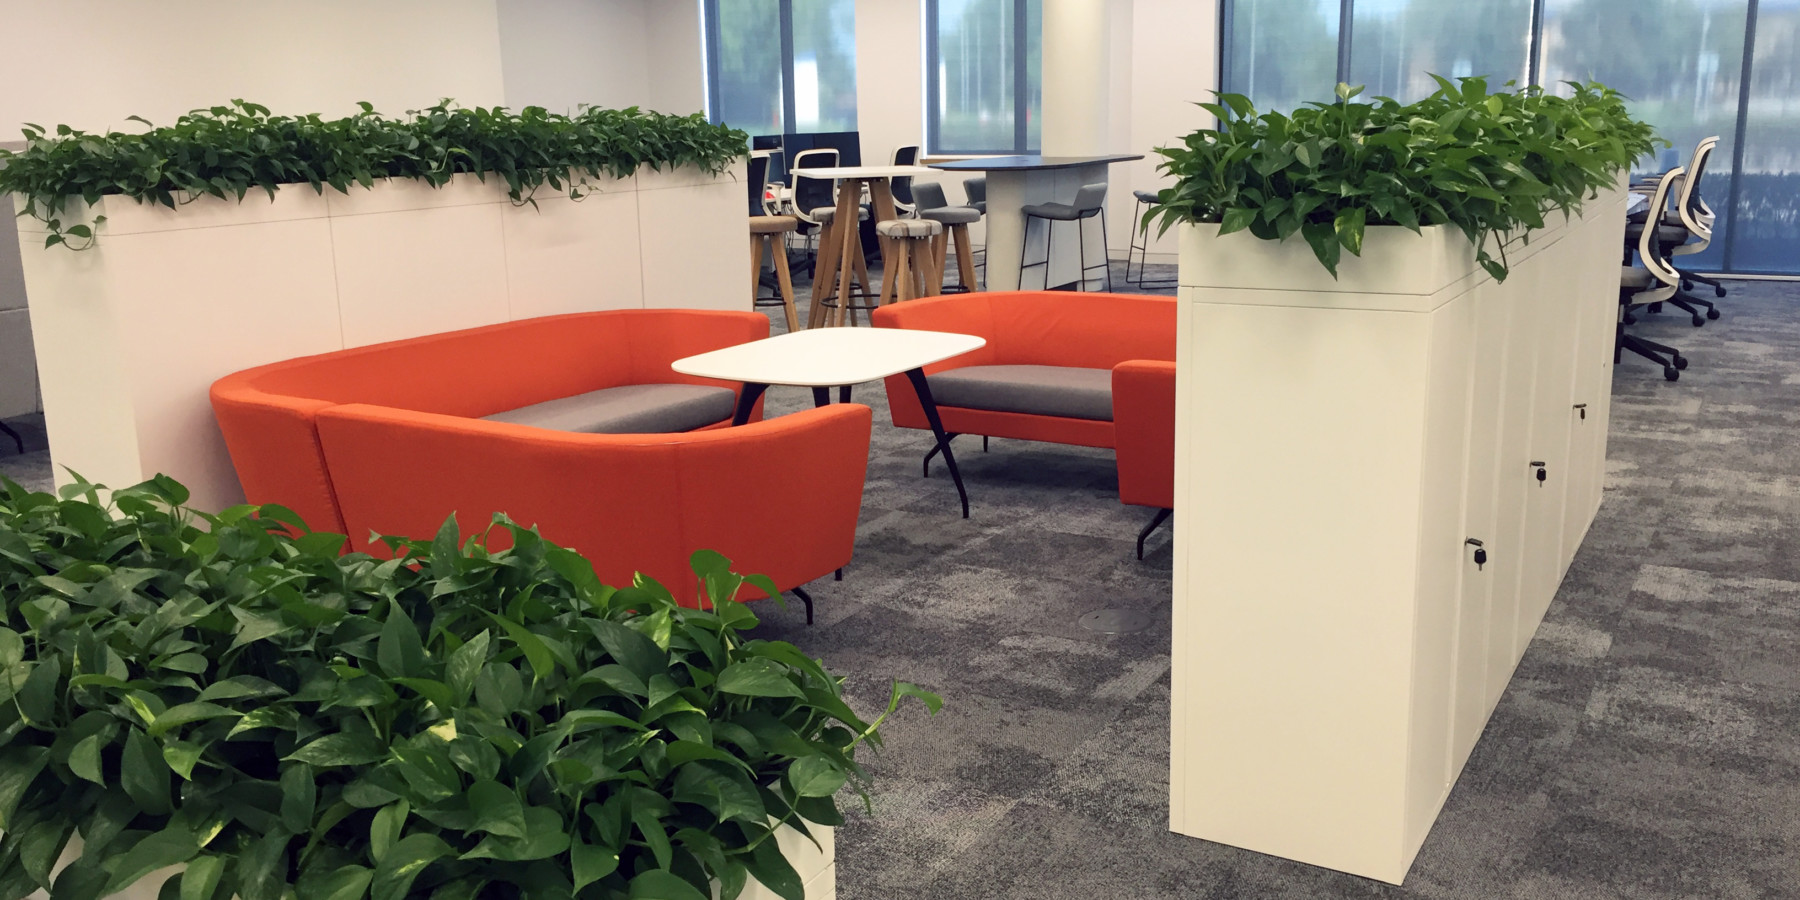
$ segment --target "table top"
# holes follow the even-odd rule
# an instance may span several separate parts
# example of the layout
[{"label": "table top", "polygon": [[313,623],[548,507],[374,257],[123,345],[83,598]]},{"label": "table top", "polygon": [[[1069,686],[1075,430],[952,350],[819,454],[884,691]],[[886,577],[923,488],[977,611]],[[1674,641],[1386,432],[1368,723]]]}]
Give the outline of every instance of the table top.
[{"label": "table top", "polygon": [[838,179],[853,178],[867,179],[872,178],[910,177],[931,176],[937,174],[931,168],[922,166],[884,165],[880,166],[848,166],[792,169],[791,174],[802,177]]},{"label": "table top", "polygon": [[693,376],[751,383],[827,387],[874,381],[985,347],[986,339],[971,335],[904,329],[833,327],[793,332],[679,359],[670,364],[675,372]]},{"label": "table top", "polygon": [[1066,168],[1097,164],[1106,164],[1144,159],[1142,154],[1112,154],[1093,156],[1052,156],[1030,155],[978,158],[930,164],[929,168],[944,170],[973,171],[1037,170]]}]

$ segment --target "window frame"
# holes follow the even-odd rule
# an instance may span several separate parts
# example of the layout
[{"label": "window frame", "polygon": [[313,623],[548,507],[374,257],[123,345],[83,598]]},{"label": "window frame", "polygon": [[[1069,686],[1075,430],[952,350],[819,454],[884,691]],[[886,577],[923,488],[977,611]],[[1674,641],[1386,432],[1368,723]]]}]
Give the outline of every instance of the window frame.
[{"label": "window frame", "polygon": [[[765,0],[776,5],[778,23],[782,108],[782,134],[798,134],[795,64],[795,45],[793,0]],[[715,124],[722,124],[721,112],[723,88],[719,80],[722,39],[719,6],[719,0],[701,0],[707,120]]]},{"label": "window frame", "polygon": [[1028,0],[1013,0],[1013,144],[1011,148],[990,148],[984,149],[947,147],[940,144],[941,112],[937,99],[940,95],[939,0],[924,0],[924,51],[925,85],[924,110],[925,153],[934,156],[998,156],[1035,154],[1042,148],[1030,148],[1028,109],[1031,92],[1029,80],[1029,31]]}]

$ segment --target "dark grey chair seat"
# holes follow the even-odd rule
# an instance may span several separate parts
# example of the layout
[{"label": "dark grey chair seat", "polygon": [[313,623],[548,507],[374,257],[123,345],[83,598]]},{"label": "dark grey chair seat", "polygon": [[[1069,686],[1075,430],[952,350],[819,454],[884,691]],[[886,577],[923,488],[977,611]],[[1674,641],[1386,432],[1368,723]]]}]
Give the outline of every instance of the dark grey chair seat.
[{"label": "dark grey chair seat", "polygon": [[685,384],[644,384],[607,388],[484,416],[486,420],[571,432],[605,434],[641,434],[685,432],[731,419],[735,408],[736,392],[728,388]]},{"label": "dark grey chair seat", "polygon": [[1083,210],[1071,204],[1051,202],[1040,204],[1033,204],[1022,207],[1024,215],[1060,221],[1072,221],[1093,216],[1099,212],[1099,207]]},{"label": "dark grey chair seat", "polygon": [[1148,204],[1155,204],[1159,202],[1158,192],[1145,190],[1136,190],[1133,195],[1137,201]]},{"label": "dark grey chair seat", "polygon": [[946,225],[971,224],[980,220],[982,215],[980,211],[972,207],[960,206],[948,206],[932,209],[920,209],[917,214],[920,218],[932,220]]},{"label": "dark grey chair seat", "polygon": [[1651,287],[1659,283],[1651,271],[1645,267],[1624,266],[1621,272],[1621,287],[1627,289],[1639,289]]},{"label": "dark grey chair seat", "polygon": [[933,399],[940,406],[1106,421],[1113,421],[1111,369],[1034,365],[988,365],[962,367],[929,375],[928,382]]}]

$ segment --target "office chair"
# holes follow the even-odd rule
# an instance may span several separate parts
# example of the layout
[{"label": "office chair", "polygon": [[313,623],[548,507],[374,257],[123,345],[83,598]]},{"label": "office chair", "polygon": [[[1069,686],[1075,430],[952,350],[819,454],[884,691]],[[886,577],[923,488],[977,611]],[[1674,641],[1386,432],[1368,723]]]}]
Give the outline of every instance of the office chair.
[{"label": "office chair", "polygon": [[[912,190],[912,176],[891,178],[890,189],[898,215],[903,217],[912,216],[917,205]],[[894,151],[891,162],[895,166],[912,166],[917,164],[920,147],[916,145],[900,146]]]},{"label": "office chair", "polygon": [[[1675,382],[1689,363],[1676,348],[1625,333],[1625,325],[1635,321],[1630,315],[1630,308],[1666,301],[1679,290],[1680,275],[1664,255],[1664,243],[1657,234],[1659,228],[1646,227],[1636,230],[1636,248],[1639,266],[1622,266],[1620,284],[1620,315],[1616,329],[1615,364],[1621,360],[1623,352],[1628,350],[1663,366],[1665,379]],[[1684,176],[1685,169],[1678,167],[1662,174],[1653,192],[1649,209],[1653,212],[1664,209],[1672,183]]]},{"label": "office chair", "polygon": [[[1716,135],[1702,139],[1696,147],[1686,169],[1691,174],[1679,186],[1679,195],[1675,200],[1675,209],[1659,211],[1661,233],[1666,244],[1665,249],[1670,257],[1698,254],[1709,247],[1716,215],[1705,202],[1700,188],[1711,156],[1721,139]],[[1726,290],[1718,280],[1683,270],[1681,290],[1667,302],[1689,312],[1696,327],[1703,325],[1706,319],[1718,319],[1720,314],[1714,303],[1691,294],[1696,282],[1711,285],[1718,298],[1726,297]],[[1632,216],[1628,236],[1634,239],[1638,228],[1650,218],[1647,210]],[[1648,193],[1661,177],[1657,176],[1634,183],[1632,191]],[[1661,312],[1661,303],[1649,307],[1649,312]],[[1704,318],[1696,307],[1705,307]]]}]

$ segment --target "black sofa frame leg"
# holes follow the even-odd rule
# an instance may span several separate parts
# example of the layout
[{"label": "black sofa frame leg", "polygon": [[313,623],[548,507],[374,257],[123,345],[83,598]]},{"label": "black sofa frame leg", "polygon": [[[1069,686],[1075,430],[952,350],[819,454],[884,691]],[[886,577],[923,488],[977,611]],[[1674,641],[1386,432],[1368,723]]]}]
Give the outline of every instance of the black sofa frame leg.
[{"label": "black sofa frame leg", "polygon": [[1141,561],[1144,557],[1146,539],[1171,516],[1173,510],[1169,508],[1162,508],[1157,511],[1150,522],[1138,533],[1136,547],[1137,559]]},{"label": "black sofa frame leg", "polygon": [[814,606],[813,601],[809,594],[802,588],[796,587],[790,590],[803,604],[806,611],[806,622],[809,626],[813,624],[814,616]]},{"label": "black sofa frame leg", "polygon": [[[940,453],[942,449],[941,445],[934,444],[933,448],[925,455],[923,462],[923,477],[929,478],[929,468],[931,460]],[[951,442],[961,434],[952,432],[946,433],[944,443],[947,444]]]}]

